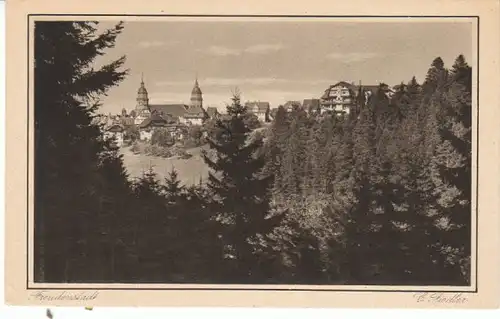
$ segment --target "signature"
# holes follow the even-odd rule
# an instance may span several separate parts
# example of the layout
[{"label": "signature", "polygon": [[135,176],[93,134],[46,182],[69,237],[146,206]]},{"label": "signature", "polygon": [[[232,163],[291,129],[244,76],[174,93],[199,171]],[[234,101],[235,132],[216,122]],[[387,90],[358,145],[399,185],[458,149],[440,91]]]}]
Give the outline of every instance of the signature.
[{"label": "signature", "polygon": [[38,291],[31,294],[30,297],[37,300],[42,301],[89,301],[94,300],[98,297],[99,293],[98,291],[88,292],[72,292],[64,291],[60,292],[42,291]]},{"label": "signature", "polygon": [[424,292],[420,293],[416,293],[412,296],[416,299],[417,303],[427,302],[428,303],[451,304],[464,304],[468,302],[468,298],[462,293],[435,293]]}]

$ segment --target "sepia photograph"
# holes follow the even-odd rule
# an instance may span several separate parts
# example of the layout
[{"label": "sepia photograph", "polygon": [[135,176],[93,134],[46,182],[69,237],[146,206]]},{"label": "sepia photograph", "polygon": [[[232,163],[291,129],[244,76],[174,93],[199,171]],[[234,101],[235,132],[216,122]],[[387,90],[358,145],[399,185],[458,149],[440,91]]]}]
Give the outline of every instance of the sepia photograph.
[{"label": "sepia photograph", "polygon": [[102,11],[35,9],[19,4],[9,23],[27,34],[10,47],[8,116],[8,190],[7,244],[8,269],[30,303],[50,304],[75,302],[89,306],[117,304],[136,298],[133,305],[200,304],[296,305],[356,305],[355,295],[363,305],[395,305],[397,295],[418,306],[466,307],[492,291],[498,272],[488,270],[498,262],[498,234],[492,231],[498,220],[496,175],[498,168],[495,125],[497,89],[492,90],[498,43],[484,49],[486,33],[499,23],[490,16],[461,6],[447,15],[413,15],[366,15],[367,7],[358,16],[313,10],[263,14],[258,10],[219,11],[204,7],[184,11],[174,5],[171,10],[117,12],[112,7]]},{"label": "sepia photograph", "polygon": [[34,282],[91,283],[299,284],[312,285],[435,285],[470,286],[471,278],[472,92],[472,21],[354,21],[330,19],[235,21],[166,19],[155,21],[35,21],[33,33],[34,41]]}]

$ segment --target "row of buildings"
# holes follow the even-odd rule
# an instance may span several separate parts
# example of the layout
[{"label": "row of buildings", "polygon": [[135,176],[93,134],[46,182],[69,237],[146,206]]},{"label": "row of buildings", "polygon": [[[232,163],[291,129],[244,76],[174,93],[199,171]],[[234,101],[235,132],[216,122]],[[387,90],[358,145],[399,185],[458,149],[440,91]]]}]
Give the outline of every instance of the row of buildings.
[{"label": "row of buildings", "polygon": [[[192,91],[189,104],[150,104],[148,93],[142,78],[137,92],[136,107],[129,114],[124,108],[121,115],[103,117],[106,134],[115,136],[118,144],[122,144],[127,127],[134,126],[139,132],[139,139],[150,141],[154,128],[165,128],[174,139],[182,139],[185,135],[189,126],[194,125],[201,125],[208,119],[216,118],[221,115],[215,107],[203,108],[203,94],[196,78]],[[328,87],[319,98],[304,99],[303,101],[288,101],[283,106],[288,113],[300,107],[309,113],[318,113],[332,112],[336,114],[349,114],[358,103],[361,96],[365,101],[382,89],[389,99],[394,95],[394,89],[386,85],[363,85],[341,81]],[[248,112],[252,113],[262,122],[271,122],[278,108],[271,109],[270,102],[260,101],[250,101],[245,103]]]},{"label": "row of buildings", "polygon": [[[286,111],[290,112],[295,109],[300,108],[304,109],[307,113],[324,113],[329,112],[337,114],[348,114],[353,111],[353,108],[358,106],[361,101],[367,102],[371,97],[381,91],[390,100],[394,95],[396,89],[385,84],[373,85],[366,85],[350,83],[343,81],[341,81],[329,86],[323,93],[320,98],[305,99],[302,103],[299,101],[288,101],[283,105]],[[274,108],[271,112],[271,117],[276,110]]]},{"label": "row of buildings", "polygon": [[140,86],[137,92],[136,106],[129,114],[125,108],[120,115],[111,115],[103,117],[105,132],[105,136],[114,136],[119,146],[122,144],[128,128],[132,127],[138,131],[140,140],[151,140],[154,129],[159,128],[165,129],[176,140],[183,139],[187,132],[189,126],[194,125],[201,125],[206,119],[217,117],[219,114],[216,107],[204,108],[202,92],[197,79],[192,90],[190,104],[153,104],[149,103],[149,95],[142,78]]},{"label": "row of buildings", "polygon": [[[319,114],[330,113],[339,115],[344,114],[349,114],[362,103],[366,103],[372,96],[380,92],[384,94],[390,101],[395,94],[395,87],[391,87],[385,84],[373,85],[366,85],[351,83],[341,81],[327,87],[319,98],[304,99],[303,101],[287,101],[283,106],[288,113],[300,108],[310,114],[321,113]],[[254,113],[258,110],[268,109],[259,115],[259,119],[273,120],[278,108],[269,109],[269,103],[265,102],[252,102],[249,111]]]},{"label": "row of buildings", "polygon": [[[140,86],[137,92],[136,106],[129,114],[125,108],[120,115],[114,115],[102,116],[100,120],[104,126],[106,136],[114,136],[119,146],[123,143],[127,128],[132,126],[138,129],[140,140],[151,140],[154,129],[158,128],[162,128],[168,131],[173,138],[177,140],[182,139],[186,134],[190,125],[201,125],[207,120],[221,116],[216,107],[210,107],[204,108],[203,103],[203,94],[196,78],[192,91],[189,104],[150,104],[149,97],[143,78],[141,81]],[[247,102],[246,104],[248,111],[254,114],[262,122],[270,121],[269,113],[270,107],[269,102]]]}]

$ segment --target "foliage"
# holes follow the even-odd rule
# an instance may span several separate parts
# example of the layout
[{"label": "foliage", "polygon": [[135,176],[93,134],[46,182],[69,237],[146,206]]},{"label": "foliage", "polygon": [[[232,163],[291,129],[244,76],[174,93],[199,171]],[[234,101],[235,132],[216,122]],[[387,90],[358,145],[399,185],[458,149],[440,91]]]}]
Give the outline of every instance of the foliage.
[{"label": "foliage", "polygon": [[252,282],[264,280],[268,275],[265,270],[259,267],[260,262],[259,256],[253,253],[254,248],[252,243],[261,235],[267,235],[278,225],[284,214],[272,210],[269,191],[273,180],[273,175],[261,176],[261,172],[264,165],[264,157],[255,156],[256,151],[262,147],[262,139],[256,139],[250,142],[247,140],[248,134],[251,130],[246,124],[245,120],[246,108],[241,105],[239,95],[235,94],[232,99],[232,104],[227,107],[228,118],[218,121],[217,125],[221,132],[216,139],[208,139],[208,144],[215,152],[215,159],[205,153],[204,160],[213,171],[209,173],[208,188],[215,198],[211,208],[223,222],[222,233],[222,238],[228,249],[228,253],[233,259],[231,268],[227,272],[228,280],[239,282]]},{"label": "foliage", "polygon": [[251,130],[254,130],[262,126],[258,118],[255,114],[247,112],[246,112],[241,116],[243,117],[243,121],[247,127]]},{"label": "foliage", "polygon": [[154,129],[152,134],[151,141],[151,145],[157,145],[160,147],[167,147],[172,146],[175,142],[174,138],[171,135],[166,129],[156,128],[158,129]]},{"label": "foliage", "polygon": [[[35,254],[35,281],[66,282],[97,280],[116,275],[115,261],[122,258],[117,250],[119,233],[124,227],[117,214],[127,202],[123,200],[128,197],[128,181],[116,148],[102,138],[100,128],[92,123],[99,105],[99,97],[122,80],[128,71],[122,69],[126,57],[119,58],[97,69],[92,68],[94,59],[104,54],[105,50],[114,46],[114,41],[124,27],[121,23],[102,33],[97,33],[97,22],[36,22],[35,29],[35,188],[35,240],[37,244]],[[114,256],[113,262],[105,256]]]},{"label": "foliage", "polygon": [[191,125],[188,130],[187,136],[183,142],[185,147],[187,148],[191,148],[198,147],[204,144],[203,133],[203,127],[198,125]]},{"label": "foliage", "polygon": [[136,125],[129,125],[125,127],[124,134],[124,140],[130,140],[131,143],[134,143],[135,141],[140,139],[140,133]]},{"label": "foliage", "polygon": [[[389,100],[386,94],[387,87],[382,83],[376,92],[366,100],[358,98],[355,116],[343,118],[326,115],[312,119],[295,112],[289,114],[279,109],[269,133],[266,145],[267,158],[266,171],[277,176],[273,189],[273,200],[289,212],[287,224],[303,236],[288,236],[284,233],[273,241],[274,250],[287,260],[284,277],[293,278],[298,272],[306,258],[316,258],[315,264],[308,264],[309,274],[315,273],[320,282],[360,284],[445,284],[466,285],[470,282],[471,190],[471,71],[463,56],[459,56],[449,71],[439,57],[434,60],[423,84],[418,84],[414,77],[408,83],[399,85],[393,98]],[[310,247],[300,253],[293,248],[301,245]]]}]

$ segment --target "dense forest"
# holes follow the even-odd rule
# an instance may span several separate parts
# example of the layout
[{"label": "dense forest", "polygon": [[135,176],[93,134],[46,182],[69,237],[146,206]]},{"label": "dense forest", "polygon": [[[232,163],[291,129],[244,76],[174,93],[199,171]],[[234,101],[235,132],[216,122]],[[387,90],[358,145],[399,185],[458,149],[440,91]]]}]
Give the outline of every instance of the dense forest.
[{"label": "dense forest", "polygon": [[249,139],[250,128],[244,122],[246,111],[236,93],[227,108],[227,116],[220,120],[209,140],[210,151],[203,155],[212,172],[208,180],[189,187],[181,185],[175,170],[162,182],[150,171],[137,181],[130,182],[118,151],[110,141],[103,139],[100,127],[92,121],[100,106],[100,97],[126,77],[125,56],[94,70],[94,61],[113,46],[123,27],[122,23],[102,33],[97,33],[97,22],[37,22],[35,30],[35,282],[188,283],[469,285],[470,276],[471,238],[471,68],[460,54],[448,70],[439,56],[433,61],[422,84],[413,79],[398,86],[395,95],[389,99],[382,84],[377,92],[367,100],[360,98],[348,116],[310,114],[299,108],[290,113],[280,107],[271,126],[264,135]]}]

